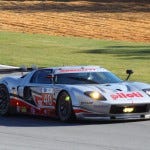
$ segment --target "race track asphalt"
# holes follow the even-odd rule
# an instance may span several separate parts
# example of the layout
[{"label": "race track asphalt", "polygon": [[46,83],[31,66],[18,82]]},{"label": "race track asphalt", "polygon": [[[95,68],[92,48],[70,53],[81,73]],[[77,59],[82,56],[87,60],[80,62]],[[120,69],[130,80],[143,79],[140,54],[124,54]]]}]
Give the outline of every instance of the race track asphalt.
[{"label": "race track asphalt", "polygon": [[63,123],[57,120],[49,118],[29,116],[19,115],[15,115],[17,116],[0,117],[0,150],[150,150],[150,120],[146,121],[114,122],[98,122],[94,121],[90,122],[84,121],[78,121],[70,123]]},{"label": "race track asphalt", "polygon": [[56,120],[53,120],[49,118],[39,118],[31,116],[13,116],[9,117],[0,117],[0,150],[150,150],[150,121],[125,122],[118,122],[114,123],[110,122],[91,122],[79,121],[71,123],[63,123]]}]

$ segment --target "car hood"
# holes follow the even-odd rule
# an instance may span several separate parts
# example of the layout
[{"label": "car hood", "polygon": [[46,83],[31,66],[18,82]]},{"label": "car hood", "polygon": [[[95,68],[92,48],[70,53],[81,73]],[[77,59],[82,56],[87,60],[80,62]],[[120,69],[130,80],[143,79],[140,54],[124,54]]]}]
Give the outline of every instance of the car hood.
[{"label": "car hood", "polygon": [[141,90],[140,90],[135,86],[128,82],[122,82],[120,83],[102,84],[103,85],[98,84],[90,85],[73,85],[71,86],[71,90],[78,90],[84,93],[84,92],[89,91],[97,91],[103,95],[107,100],[108,101],[114,103],[121,103],[119,102],[126,103],[150,103],[150,98],[146,93]]}]

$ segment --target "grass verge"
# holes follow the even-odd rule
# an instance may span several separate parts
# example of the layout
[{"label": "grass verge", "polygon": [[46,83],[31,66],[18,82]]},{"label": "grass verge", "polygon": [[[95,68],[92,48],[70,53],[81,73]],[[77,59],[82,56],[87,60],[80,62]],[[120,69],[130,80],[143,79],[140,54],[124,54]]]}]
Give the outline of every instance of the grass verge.
[{"label": "grass verge", "polygon": [[44,35],[36,34],[30,34],[7,32],[0,32],[0,64],[12,65],[16,66],[25,65],[29,66],[33,64],[46,67],[51,66],[74,65],[99,65],[104,67],[112,71],[119,76],[124,79],[126,77],[125,72],[126,69],[133,69],[135,73],[131,79],[136,80],[142,81],[150,83],[150,77],[149,79],[150,71],[150,44],[140,43],[125,42],[115,41],[98,40],[82,38],[68,37],[61,37]]}]

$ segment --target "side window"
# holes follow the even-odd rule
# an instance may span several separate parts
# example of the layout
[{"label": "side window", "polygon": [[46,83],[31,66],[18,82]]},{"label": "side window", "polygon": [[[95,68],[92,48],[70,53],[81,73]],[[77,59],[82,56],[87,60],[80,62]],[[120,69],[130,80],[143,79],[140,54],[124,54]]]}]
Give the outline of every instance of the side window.
[{"label": "side window", "polygon": [[50,78],[48,78],[48,75],[50,75],[52,71],[50,70],[45,70],[47,69],[43,70],[39,70],[34,73],[30,81],[30,83],[46,84],[51,84],[52,82]]}]

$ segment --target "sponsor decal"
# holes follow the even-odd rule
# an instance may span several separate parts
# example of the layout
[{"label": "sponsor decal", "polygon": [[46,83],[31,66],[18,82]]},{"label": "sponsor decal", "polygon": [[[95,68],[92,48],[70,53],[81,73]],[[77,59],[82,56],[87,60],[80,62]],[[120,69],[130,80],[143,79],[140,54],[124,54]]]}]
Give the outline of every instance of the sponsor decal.
[{"label": "sponsor decal", "polygon": [[26,107],[22,107],[21,110],[21,112],[26,113],[27,111]]},{"label": "sponsor decal", "polygon": [[45,106],[46,105],[47,106],[52,105],[52,102],[53,98],[52,94],[42,94],[42,100]]},{"label": "sponsor decal", "polygon": [[110,95],[113,100],[121,99],[130,98],[142,98],[143,96],[141,93],[137,92],[126,93],[120,92],[122,93],[118,93]]},{"label": "sponsor decal", "polygon": [[34,99],[37,104],[39,107],[46,106],[51,106],[53,102],[53,95],[51,94],[44,93],[40,96],[34,96]]},{"label": "sponsor decal", "polygon": [[59,70],[58,72],[62,73],[66,73],[77,72],[85,72],[96,71],[96,69],[94,68],[81,68],[79,69],[67,69]]},{"label": "sponsor decal", "polygon": [[93,104],[93,102],[89,102],[91,101],[87,102],[81,102],[81,105],[89,105]]},{"label": "sponsor decal", "polygon": [[52,93],[52,88],[42,88],[42,93]]}]

